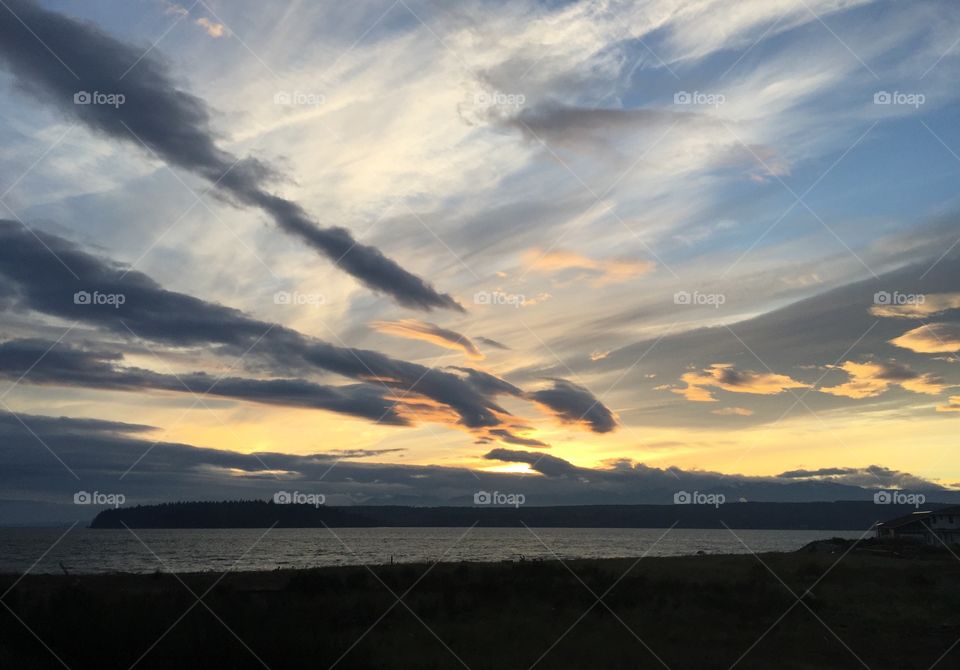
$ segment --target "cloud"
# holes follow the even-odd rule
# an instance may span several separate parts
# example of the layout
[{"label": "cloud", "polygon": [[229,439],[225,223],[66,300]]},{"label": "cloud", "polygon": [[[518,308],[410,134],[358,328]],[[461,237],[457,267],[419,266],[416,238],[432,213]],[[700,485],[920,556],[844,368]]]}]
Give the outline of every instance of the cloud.
[{"label": "cloud", "polygon": [[83,350],[66,344],[38,339],[19,339],[0,343],[0,376],[26,384],[72,386],[100,389],[130,391],[157,390],[190,394],[196,397],[210,396],[230,398],[264,404],[326,410],[365,418],[378,423],[409,426],[409,422],[397,411],[404,403],[384,397],[384,389],[364,384],[337,387],[315,383],[302,379],[253,379],[237,377],[214,376],[201,372],[175,374],[162,374],[140,368],[121,366],[122,353]]},{"label": "cloud", "polygon": [[[125,337],[135,336],[172,347],[212,346],[214,352],[266,363],[274,370],[332,372],[361,382],[376,383],[395,392],[428,398],[456,412],[459,424],[468,428],[501,427],[501,417],[508,414],[488,393],[512,391],[515,387],[485,373],[476,373],[472,382],[460,375],[396,359],[375,351],[336,346],[276,324],[257,320],[239,311],[181,293],[165,290],[149,277],[88,254],[63,238],[38,231],[33,234],[17,222],[0,221],[0,291],[9,308],[39,312],[95,325]],[[125,296],[122,305],[85,304],[74,299],[78,293]]]},{"label": "cloud", "polygon": [[562,379],[552,378],[552,387],[528,393],[527,397],[545,407],[564,422],[582,424],[597,433],[611,432],[618,426],[612,412],[586,388]]},{"label": "cloud", "polygon": [[939,412],[960,412],[960,396],[950,396],[948,403],[942,405],[938,405],[936,409]]},{"label": "cloud", "polygon": [[899,386],[912,392],[931,395],[937,395],[948,387],[942,378],[932,374],[922,374],[894,362],[877,362],[857,363],[849,360],[837,367],[847,373],[849,381],[833,387],[820,387],[820,392],[856,399],[876,397],[892,386]]},{"label": "cloud", "polygon": [[128,505],[187,500],[269,499],[277,490],[291,487],[325,493],[329,505],[471,505],[477,488],[525,493],[529,504],[546,505],[606,504],[671,504],[676,490],[702,490],[759,501],[870,500],[876,488],[896,487],[938,493],[938,501],[951,501],[951,494],[939,485],[908,473],[875,466],[792,471],[773,476],[747,476],[674,468],[660,469],[620,457],[604,467],[581,467],[557,456],[524,450],[494,449],[482,456],[485,460],[526,463],[543,477],[429,465],[404,465],[371,461],[376,452],[330,452],[299,455],[270,452],[241,453],[156,440],[149,435],[152,427],[101,420],[42,416],[0,411],[0,490],[8,492],[0,501],[0,519],[7,524],[39,519],[37,509],[51,504],[54,508],[45,518],[49,522],[95,513],[95,508],[72,505],[73,494],[79,489],[124,492]]},{"label": "cloud", "polygon": [[682,375],[680,380],[686,384],[685,388],[672,389],[673,392],[682,395],[689,400],[699,402],[715,402],[716,398],[710,388],[717,388],[730,392],[763,395],[774,395],[793,388],[805,388],[810,385],[793,379],[788,376],[769,372],[737,371],[731,364],[717,363],[699,373],[689,372]]},{"label": "cloud", "polygon": [[875,305],[870,308],[870,314],[881,317],[904,318],[924,318],[938,315],[951,310],[960,309],[960,293],[943,293],[941,294],[922,294],[918,297],[923,301],[913,300],[908,304],[885,304]]},{"label": "cloud", "polygon": [[503,126],[517,130],[524,136],[534,142],[542,141],[567,147],[607,152],[617,144],[611,137],[619,134],[650,129],[664,130],[674,123],[692,124],[697,123],[712,123],[707,117],[693,113],[653,109],[627,109],[583,107],[554,102],[545,102],[500,120]]},{"label": "cloud", "polygon": [[[0,22],[0,61],[16,78],[20,88],[98,133],[143,148],[170,164],[199,175],[241,205],[256,207],[269,214],[280,228],[307,243],[372,290],[389,295],[404,306],[421,309],[443,308],[464,311],[451,296],[439,292],[373,247],[358,243],[346,228],[318,226],[300,205],[270,193],[265,186],[278,177],[271,167],[253,158],[240,159],[218,147],[210,126],[210,111],[203,100],[176,87],[168,70],[149,55],[144,58],[143,49],[117,40],[93,26],[44,9],[31,0],[9,0],[0,11],[16,15]],[[75,104],[74,97],[78,91],[123,95],[123,105]]]},{"label": "cloud", "polygon": [[477,336],[477,341],[494,348],[507,351],[511,350],[510,347],[496,340],[481,336]]},{"label": "cloud", "polygon": [[526,463],[534,470],[549,477],[561,477],[575,474],[578,469],[571,463],[561,458],[539,452],[533,452],[513,450],[499,448],[491,451],[484,455],[484,459],[511,462]]},{"label": "cloud", "polygon": [[631,259],[618,259],[596,260],[575,252],[555,249],[544,251],[535,248],[523,253],[523,263],[528,270],[549,274],[557,274],[572,270],[579,270],[577,277],[588,279],[593,286],[597,287],[621,282],[651,273],[657,265],[651,261]]},{"label": "cloud", "polygon": [[960,324],[954,323],[941,322],[928,324],[915,328],[894,339],[890,340],[891,344],[919,353],[951,353],[960,352]]},{"label": "cloud", "polygon": [[213,21],[205,17],[196,19],[195,24],[201,27],[210,37],[219,38],[229,34],[229,32],[223,24]]},{"label": "cloud", "polygon": [[727,407],[714,410],[710,410],[712,414],[724,416],[751,416],[755,413],[748,408],[738,407]]},{"label": "cloud", "polygon": [[504,442],[511,444],[522,446],[539,447],[548,447],[549,445],[542,441],[535,439],[518,436],[505,429],[490,429],[487,434],[500,438]]},{"label": "cloud", "polygon": [[462,351],[470,358],[477,360],[482,360],[484,356],[467,336],[431,323],[412,319],[405,319],[397,321],[375,321],[370,324],[377,331],[405,338],[429,342],[445,348]]},{"label": "cloud", "polygon": [[841,467],[821,468],[813,470],[798,469],[781,473],[775,477],[786,480],[820,481],[875,488],[918,489],[927,490],[940,487],[930,481],[907,472],[899,471],[877,465],[871,465],[858,468],[848,467]]}]

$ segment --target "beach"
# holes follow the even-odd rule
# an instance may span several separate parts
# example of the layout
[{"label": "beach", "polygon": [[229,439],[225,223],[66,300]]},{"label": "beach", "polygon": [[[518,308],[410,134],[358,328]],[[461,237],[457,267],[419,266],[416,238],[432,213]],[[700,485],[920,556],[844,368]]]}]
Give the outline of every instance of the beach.
[{"label": "beach", "polygon": [[960,561],[946,551],[897,551],[866,541],[855,547],[849,540],[819,542],[799,552],[564,561],[550,560],[354,566],[248,572],[1,576],[0,589],[6,609],[0,611],[0,666],[14,668],[272,668],[646,668],[822,668],[955,668],[960,627]]}]

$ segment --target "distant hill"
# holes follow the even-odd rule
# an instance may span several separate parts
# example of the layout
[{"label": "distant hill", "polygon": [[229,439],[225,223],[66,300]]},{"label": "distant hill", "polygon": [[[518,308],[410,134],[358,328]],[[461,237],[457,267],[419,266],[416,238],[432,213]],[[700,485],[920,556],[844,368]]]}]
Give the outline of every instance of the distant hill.
[{"label": "distant hill", "polygon": [[[737,502],[720,505],[622,505],[527,507],[432,507],[364,506],[339,507],[290,504],[276,504],[271,501],[253,500],[224,502],[184,502],[110,509],[100,512],[92,522],[91,528],[207,528],[329,527],[468,527],[476,524],[481,527],[515,527],[525,525],[537,527],[648,528],[666,528],[675,524],[680,528],[739,528],[743,529],[834,530],[866,529],[877,521],[911,513],[916,508],[905,505],[881,505],[859,501],[795,503]],[[937,508],[938,504],[929,504],[920,509]]]}]

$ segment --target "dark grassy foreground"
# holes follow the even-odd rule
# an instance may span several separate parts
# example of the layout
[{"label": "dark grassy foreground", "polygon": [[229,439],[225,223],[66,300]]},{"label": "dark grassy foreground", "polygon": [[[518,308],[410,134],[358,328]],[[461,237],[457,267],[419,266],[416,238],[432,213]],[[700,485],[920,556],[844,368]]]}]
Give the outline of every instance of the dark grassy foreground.
[{"label": "dark grassy foreground", "polygon": [[[708,556],[644,559],[631,569],[634,560],[459,564],[346,567],[264,573],[210,574],[180,576],[197,595],[211,589],[200,604],[175,575],[26,576],[2,599],[9,609],[0,608],[0,668],[62,668],[50,649],[71,669],[150,668],[331,668],[496,668],[659,668],[728,669],[741,658],[736,668],[821,669],[825,668],[918,669],[960,667],[960,645],[941,658],[960,637],[960,561],[945,552],[905,556],[859,548],[837,564],[800,603],[754,556]],[[798,596],[815,583],[838,558],[843,545],[816,552],[762,555],[762,559]],[[0,593],[7,590],[16,577],[0,576]],[[599,595],[616,583],[600,605],[587,587]],[[43,645],[11,614],[10,609],[34,631]],[[391,591],[399,595],[409,591],[399,605]]]}]

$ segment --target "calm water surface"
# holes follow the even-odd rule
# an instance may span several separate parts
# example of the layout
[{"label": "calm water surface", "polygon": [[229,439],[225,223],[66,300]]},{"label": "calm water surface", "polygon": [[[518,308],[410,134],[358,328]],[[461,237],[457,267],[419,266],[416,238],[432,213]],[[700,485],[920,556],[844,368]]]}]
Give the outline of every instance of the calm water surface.
[{"label": "calm water surface", "polygon": [[810,541],[832,537],[860,538],[864,531],[735,530],[736,536],[726,530],[688,529],[587,529],[565,528],[397,528],[278,529],[268,531],[252,529],[151,530],[96,530],[77,528],[64,534],[66,529],[0,528],[0,572],[60,573],[62,564],[72,573],[120,572],[262,570],[339,565],[408,562],[517,560],[521,558],[596,558],[685,555],[698,553],[740,553],[796,550]]}]

